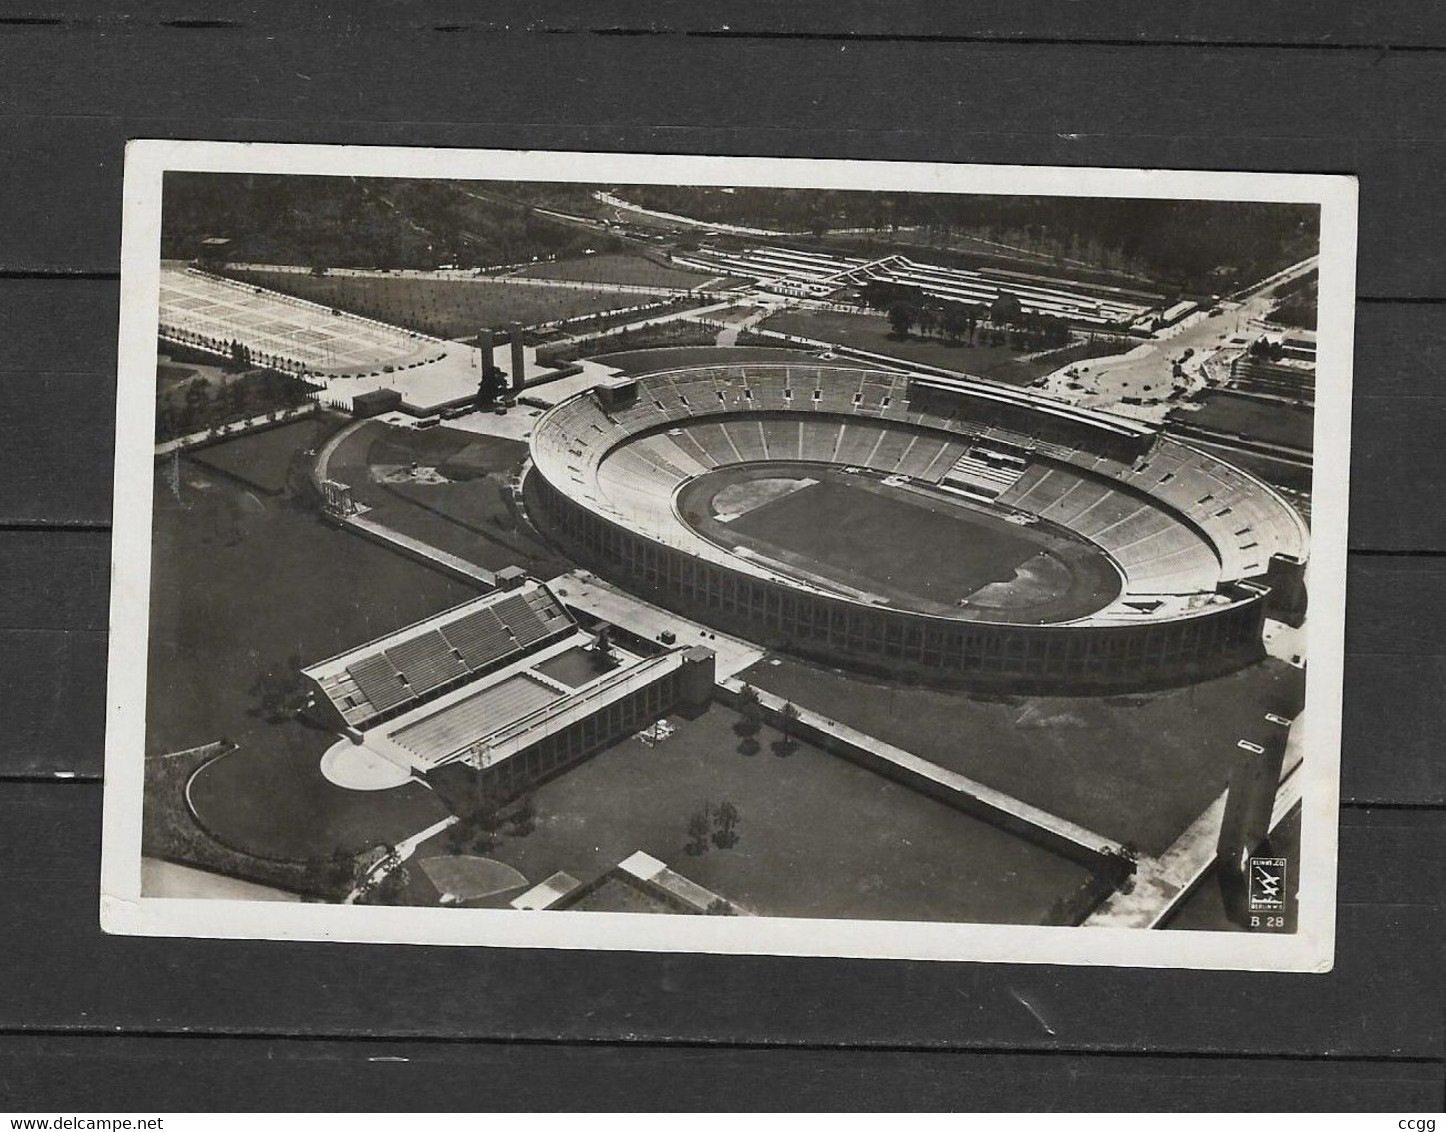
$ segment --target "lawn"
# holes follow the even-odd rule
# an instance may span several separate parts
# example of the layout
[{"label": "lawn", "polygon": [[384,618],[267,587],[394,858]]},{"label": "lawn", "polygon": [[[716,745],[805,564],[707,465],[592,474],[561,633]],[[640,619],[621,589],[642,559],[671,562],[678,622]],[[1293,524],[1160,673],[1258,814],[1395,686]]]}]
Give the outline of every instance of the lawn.
[{"label": "lawn", "polygon": [[[366,517],[491,571],[514,563],[547,578],[568,568],[566,563],[519,525],[507,504],[507,477],[520,467],[528,448],[520,442],[440,427],[421,431],[372,422],[348,436],[333,454],[328,473],[331,479],[351,485],[355,499],[371,508]],[[413,463],[437,471],[412,478],[404,471]]]},{"label": "lawn", "polygon": [[316,276],[302,273],[252,270],[234,273],[247,282],[392,324],[447,339],[474,336],[480,327],[502,328],[513,321],[529,326],[638,304],[639,295],[577,287],[512,284],[491,279],[445,279],[404,277],[388,275],[339,275]]},{"label": "lawn", "polygon": [[196,450],[191,455],[191,459],[213,470],[222,472],[273,496],[286,490],[292,458],[296,453],[315,448],[337,426],[330,418],[312,417],[253,432]]},{"label": "lawn", "polygon": [[1121,353],[1125,347],[1113,339],[1079,343],[1035,357],[1022,357],[1020,352],[1004,346],[984,346],[945,342],[942,338],[913,335],[902,339],[894,335],[884,315],[830,311],[788,311],[764,320],[759,328],[800,336],[928,365],[940,367],[1013,384],[1025,385],[1065,364],[1090,357]]},{"label": "lawn", "polygon": [[899,591],[947,605],[989,583],[1012,579],[1017,566],[1040,551],[1038,545],[1018,527],[1000,522],[987,522],[965,508],[927,501],[900,492],[880,493],[829,479],[761,505],[728,524],[730,532],[796,553],[808,561],[842,568],[861,585]]},{"label": "lawn", "polygon": [[190,783],[190,800],[201,823],[221,843],[256,856],[295,860],[324,860],[339,850],[354,854],[379,843],[393,844],[449,816],[438,796],[418,782],[383,791],[354,791],[331,784],[319,771],[320,755],[337,740],[335,735],[293,721],[248,733],[237,750],[207,763]]},{"label": "lawn", "polygon": [[643,256],[624,253],[607,253],[537,264],[515,272],[517,276],[588,282],[685,289],[699,287],[715,276],[660,264]]},{"label": "lawn", "polygon": [[[536,792],[537,826],[528,836],[506,838],[490,855],[520,870],[534,884],[560,869],[586,882],[640,848],[694,881],[763,915],[1039,923],[1057,898],[1075,889],[1088,874],[1084,867],[807,744],[782,757],[772,749],[773,733],[764,733],[758,753],[743,754],[733,728],[739,716],[715,704],[698,720],[674,719],[680,730],[652,748],[632,736],[540,787]],[[736,846],[688,852],[688,819],[705,807],[712,810],[727,800],[740,814]]]},{"label": "lawn", "polygon": [[1171,415],[1172,422],[1210,429],[1268,443],[1283,445],[1300,451],[1309,452],[1313,446],[1314,413],[1310,407],[1263,400],[1222,391],[1213,391],[1205,395],[1202,408],[1197,411],[1177,410]]},{"label": "lawn", "polygon": [[[1068,620],[1105,605],[1119,592],[1118,574],[1093,547],[1042,524],[1025,528],[975,507],[890,486],[872,478],[806,464],[773,465],[765,477],[745,467],[722,470],[684,486],[677,502],[681,513],[712,542],[753,552],[795,571],[916,610],[970,618],[1001,616],[1034,623]],[[746,509],[749,499],[764,501],[725,523],[715,517]],[[778,486],[773,492],[757,492],[771,482]],[[966,597],[971,603],[967,610],[957,604]]]},{"label": "lawn", "polygon": [[1272,710],[1290,716],[1304,676],[1280,661],[1268,660],[1232,675],[1185,688],[1132,696],[1062,697],[975,695],[958,691],[892,685],[785,657],[762,661],[742,674],[743,679],[1119,841],[1133,841],[1151,854],[1163,851],[1224,789],[1240,733],[1235,726]]},{"label": "lawn", "polygon": [[[286,496],[259,496],[184,459],[177,491],[163,472],[157,475],[153,540],[150,666],[146,749],[160,753],[228,737],[237,741],[259,723],[253,683],[262,671],[291,672],[300,663],[314,662],[475,596],[474,589],[369,541],[327,525]],[[271,453],[272,465],[253,468],[258,477],[273,477],[287,452]]]}]

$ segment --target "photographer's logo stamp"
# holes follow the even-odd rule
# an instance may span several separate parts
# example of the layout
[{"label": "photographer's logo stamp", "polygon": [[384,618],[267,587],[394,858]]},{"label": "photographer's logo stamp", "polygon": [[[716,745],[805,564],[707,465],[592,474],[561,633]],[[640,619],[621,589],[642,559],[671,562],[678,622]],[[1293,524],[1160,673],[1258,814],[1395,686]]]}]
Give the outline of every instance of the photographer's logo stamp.
[{"label": "photographer's logo stamp", "polygon": [[1251,857],[1249,864],[1249,911],[1278,911],[1284,908],[1284,896],[1287,862],[1284,858]]}]

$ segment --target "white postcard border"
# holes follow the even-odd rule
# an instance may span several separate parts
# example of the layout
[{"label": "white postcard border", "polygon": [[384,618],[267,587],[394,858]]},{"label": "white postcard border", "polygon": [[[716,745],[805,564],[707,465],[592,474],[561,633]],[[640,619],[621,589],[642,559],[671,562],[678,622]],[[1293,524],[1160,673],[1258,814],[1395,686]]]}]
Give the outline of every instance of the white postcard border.
[{"label": "white postcard border", "polygon": [[[1333,964],[1352,356],[1355,294],[1357,182],[1347,176],[798,159],[135,140],[126,152],[105,777],[101,925],[106,932],[135,935],[911,959],[1324,972]],[[161,179],[167,170],[652,184],[724,185],[1088,197],[1126,197],[1314,203],[1321,206],[1318,355],[1311,556],[1309,567],[1309,670],[1306,699],[1298,932],[1282,934],[781,918],[658,916],[600,912],[576,916],[507,910],[382,907],[143,897],[139,887],[153,467],[155,344],[158,318]]]}]

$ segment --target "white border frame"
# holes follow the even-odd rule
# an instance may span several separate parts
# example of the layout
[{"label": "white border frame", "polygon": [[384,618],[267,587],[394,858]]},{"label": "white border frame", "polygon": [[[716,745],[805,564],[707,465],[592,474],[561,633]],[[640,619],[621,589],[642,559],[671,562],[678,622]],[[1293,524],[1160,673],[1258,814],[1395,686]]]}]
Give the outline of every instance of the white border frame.
[{"label": "white border frame", "polygon": [[[138,935],[1039,963],[1325,972],[1332,968],[1334,948],[1348,483],[1358,183],[1348,176],[824,160],[136,140],[126,150],[104,810],[100,922],[105,932]],[[608,913],[568,916],[501,910],[377,907],[141,897],[140,874],[154,438],[154,373],[158,312],[162,175],[169,170],[534,181],[757,186],[1016,195],[1266,201],[1318,204],[1321,208],[1317,386],[1305,743],[1298,932],[1290,934],[1109,929],[916,922],[666,916]]]}]

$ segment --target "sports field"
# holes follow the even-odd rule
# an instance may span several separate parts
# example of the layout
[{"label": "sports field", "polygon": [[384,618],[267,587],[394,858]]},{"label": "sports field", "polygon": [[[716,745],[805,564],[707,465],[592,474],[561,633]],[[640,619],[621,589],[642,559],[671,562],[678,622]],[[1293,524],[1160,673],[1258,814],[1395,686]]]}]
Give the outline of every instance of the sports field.
[{"label": "sports field", "polygon": [[[781,566],[800,577],[824,580],[863,600],[885,600],[903,608],[965,618],[1005,617],[1023,622],[1043,623],[1079,617],[1108,603],[1119,591],[1118,575],[1093,548],[1042,524],[1025,528],[973,506],[889,485],[875,478],[814,465],[771,464],[766,467],[729,468],[687,484],[679,498],[680,511],[710,540]],[[768,485],[740,505],[739,491]],[[972,597],[986,586],[989,594]]]},{"label": "sports field", "polygon": [[1163,852],[1224,788],[1243,724],[1271,711],[1290,716],[1297,710],[1304,674],[1281,661],[1268,660],[1229,676],[1184,688],[1131,696],[1091,697],[1002,696],[889,684],[780,655],[751,667],[740,678],[1119,841],[1133,841],[1149,853]]},{"label": "sports field", "polygon": [[1033,542],[999,525],[983,525],[971,512],[944,504],[930,504],[918,498],[865,490],[844,482],[825,480],[750,511],[732,523],[730,529],[754,541],[785,547],[818,562],[846,564],[850,572],[879,585],[906,589],[936,602],[949,603],[989,583],[1009,580],[1020,563],[1037,552]]},{"label": "sports field", "polygon": [[919,363],[946,368],[1017,385],[1025,385],[1067,363],[1085,358],[1120,353],[1120,344],[1106,340],[1070,346],[1036,356],[1026,356],[1007,346],[968,345],[914,334],[902,339],[895,337],[884,315],[820,310],[790,310],[764,320],[759,328],[805,337]]},{"label": "sports field", "polygon": [[[761,914],[1009,922],[1039,922],[1055,898],[1074,889],[1087,874],[1081,866],[807,744],[782,757],[771,747],[778,734],[765,729],[757,753],[743,754],[734,730],[738,715],[716,704],[699,720],[673,719],[678,732],[651,748],[632,736],[537,789],[537,826],[527,837],[507,837],[491,854],[537,883],[559,869],[586,881],[641,848],[692,880]],[[739,811],[738,842],[732,847],[688,853],[690,817],[728,801]]]},{"label": "sports field", "polygon": [[568,568],[566,563],[519,525],[506,502],[508,476],[520,467],[528,449],[520,442],[441,427],[421,431],[370,422],[348,436],[331,456],[329,478],[352,486],[355,500],[371,508],[366,517],[489,570],[516,564],[547,578]]},{"label": "sports field", "polygon": [[623,253],[607,253],[536,264],[516,272],[516,276],[525,277],[684,289],[696,288],[710,281],[714,276],[660,264],[643,256]]},{"label": "sports field", "polygon": [[475,336],[479,327],[502,327],[513,321],[527,326],[636,305],[646,296],[580,287],[530,285],[472,278],[423,278],[388,275],[312,275],[295,272],[254,270],[239,274],[245,280],[317,303],[445,339]]}]

